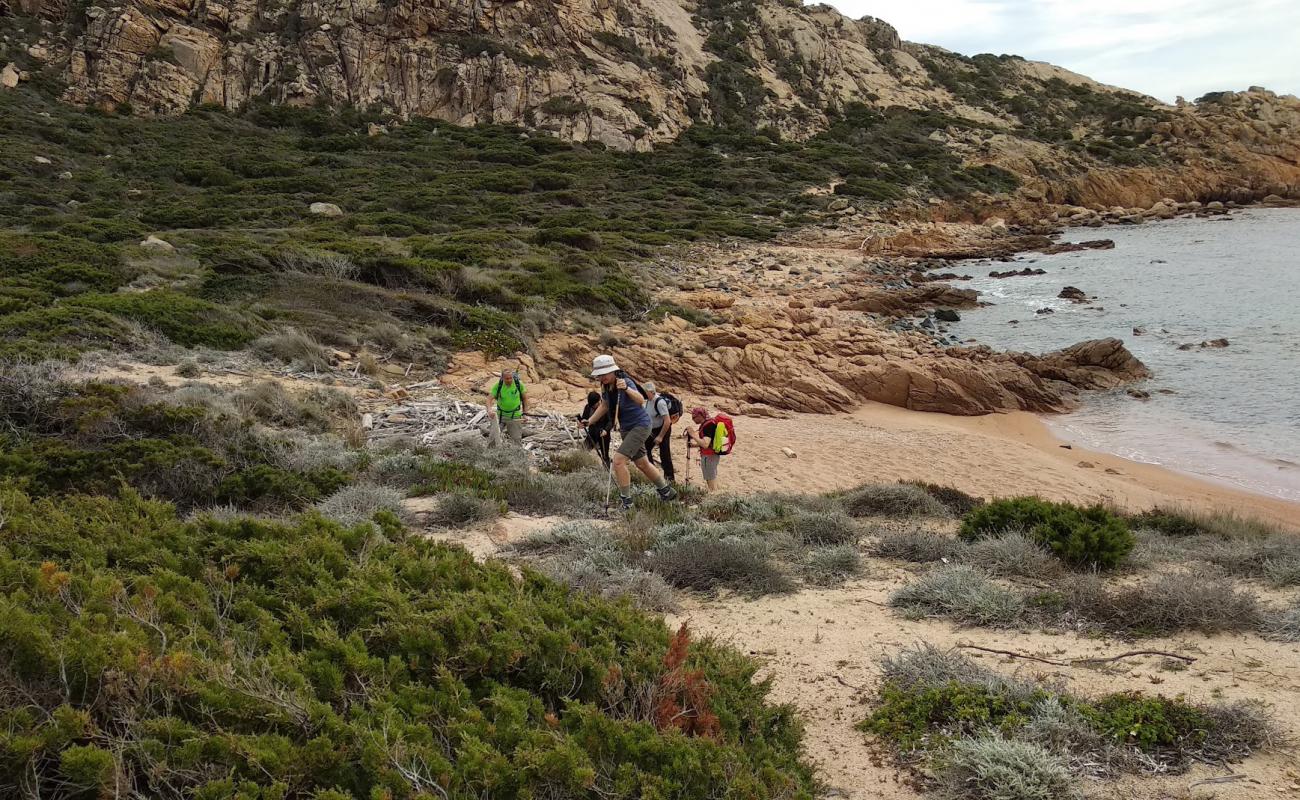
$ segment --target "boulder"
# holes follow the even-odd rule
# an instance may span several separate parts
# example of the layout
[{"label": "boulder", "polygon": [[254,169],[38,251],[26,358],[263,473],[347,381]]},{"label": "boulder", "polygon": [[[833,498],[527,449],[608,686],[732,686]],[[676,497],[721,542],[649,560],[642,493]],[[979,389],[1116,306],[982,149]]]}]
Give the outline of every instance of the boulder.
[{"label": "boulder", "polygon": [[343,215],[343,210],[337,205],[332,203],[318,202],[314,202],[309,207],[309,212],[316,215],[320,215],[328,217],[339,217]]},{"label": "boulder", "polygon": [[937,320],[945,322],[959,322],[962,318],[956,309],[941,308],[934,311],[934,316]]},{"label": "boulder", "polygon": [[41,165],[50,165],[53,163],[51,159],[41,156],[34,156],[33,160],[36,164]]},{"label": "boulder", "polygon": [[21,80],[21,74],[17,67],[14,63],[8,63],[0,72],[0,88],[16,88]]},{"label": "boulder", "polygon": [[719,310],[732,307],[735,303],[735,297],[721,292],[702,292],[687,297],[686,301],[691,305],[697,308]]},{"label": "boulder", "polygon": [[1276,194],[1269,194],[1263,198],[1262,202],[1269,204],[1280,204],[1286,202],[1286,199]]},{"label": "boulder", "polygon": [[1040,252],[1050,255],[1094,249],[1112,249],[1115,247],[1114,240],[1104,239],[1079,242],[1066,242],[1054,244],[1041,249]]},{"label": "boulder", "polygon": [[845,210],[849,208],[850,204],[848,200],[843,198],[834,198],[827,205],[826,210],[830,212],[835,212]]},{"label": "boulder", "polygon": [[168,253],[175,252],[175,248],[172,244],[153,235],[151,235],[139,243],[140,248],[162,253]]},{"label": "boulder", "polygon": [[1087,301],[1087,295],[1082,290],[1072,286],[1066,286],[1058,293],[1057,297],[1061,299],[1066,299],[1076,303],[1083,303]]}]

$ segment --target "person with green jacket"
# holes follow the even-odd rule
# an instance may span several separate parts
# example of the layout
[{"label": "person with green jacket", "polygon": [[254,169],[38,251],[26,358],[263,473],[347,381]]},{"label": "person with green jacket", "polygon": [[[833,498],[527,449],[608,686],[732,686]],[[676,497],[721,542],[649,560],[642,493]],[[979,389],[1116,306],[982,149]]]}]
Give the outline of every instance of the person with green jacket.
[{"label": "person with green jacket", "polygon": [[514,445],[522,448],[522,428],[524,416],[527,412],[527,396],[525,387],[515,376],[513,370],[503,369],[498,380],[489,392],[492,402],[492,411],[496,414],[500,426],[505,429]]}]

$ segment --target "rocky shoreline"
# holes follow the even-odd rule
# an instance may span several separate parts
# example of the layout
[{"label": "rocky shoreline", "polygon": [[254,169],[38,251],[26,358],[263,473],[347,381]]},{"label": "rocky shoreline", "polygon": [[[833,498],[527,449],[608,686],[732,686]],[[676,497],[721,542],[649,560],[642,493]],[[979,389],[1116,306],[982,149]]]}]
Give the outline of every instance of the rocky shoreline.
[{"label": "rocky shoreline", "polygon": [[[936,223],[921,227],[894,225],[873,235],[876,246],[843,247],[841,243],[803,240],[782,245],[741,249],[702,245],[657,267],[670,287],[660,300],[695,312],[621,325],[602,332],[567,331],[542,337],[521,362],[537,391],[573,403],[586,393],[588,382],[579,368],[598,350],[615,350],[629,371],[744,416],[781,416],[789,412],[838,413],[876,402],[914,410],[969,416],[1009,411],[1062,412],[1076,408],[1081,391],[1117,388],[1148,377],[1148,370],[1116,339],[1089,341],[1047,354],[999,352],[985,346],[964,346],[951,337],[932,312],[972,307],[979,303],[976,292],[919,277],[952,258],[1053,246],[1045,235],[1017,233],[979,225]],[[452,362],[447,381],[475,390],[501,362],[463,353]],[[684,316],[707,315],[708,324],[691,324]]]}]

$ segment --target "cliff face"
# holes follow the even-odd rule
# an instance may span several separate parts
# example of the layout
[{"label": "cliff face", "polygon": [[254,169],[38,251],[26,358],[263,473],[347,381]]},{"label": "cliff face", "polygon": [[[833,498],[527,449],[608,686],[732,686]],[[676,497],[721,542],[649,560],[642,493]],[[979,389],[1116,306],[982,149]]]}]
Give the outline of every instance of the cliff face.
[{"label": "cliff face", "polygon": [[[673,137],[695,121],[734,121],[773,126],[786,135],[804,136],[825,125],[827,111],[850,101],[923,109],[945,109],[972,120],[995,123],[1007,117],[974,97],[960,97],[931,73],[950,53],[901,41],[892,27],[875,19],[850,20],[829,7],[769,0],[523,0],[133,0],[112,6],[70,4],[67,0],[0,0],[0,14],[37,16],[49,23],[43,55],[62,64],[69,102],[112,107],[127,103],[140,113],[170,114],[204,102],[236,108],[253,99],[306,104],[320,99],[461,123],[504,122],[549,129],[569,139],[597,140],[618,148],[642,148]],[[1104,87],[1055,67],[1018,61],[1008,70],[1018,80]]]},{"label": "cliff face", "polygon": [[0,0],[0,16],[26,21],[30,41],[10,44],[2,62],[18,50],[22,63],[9,66],[5,84],[18,83],[21,68],[50,70],[67,82],[66,101],[166,116],[206,102],[236,109],[254,100],[292,104],[330,103],[465,123],[510,123],[621,149],[646,150],[699,122],[773,129],[786,138],[805,138],[821,130],[847,102],[937,112],[963,124],[933,134],[972,164],[996,164],[1021,176],[1031,192],[1057,204],[1147,206],[1161,199],[1257,199],[1269,194],[1300,197],[1300,101],[1255,89],[1174,107],[1035,61],[986,55],[966,58],[935,47],[904,42],[887,23],[870,18],[851,20],[829,7],[784,0],[132,0],[93,6],[64,0]]}]

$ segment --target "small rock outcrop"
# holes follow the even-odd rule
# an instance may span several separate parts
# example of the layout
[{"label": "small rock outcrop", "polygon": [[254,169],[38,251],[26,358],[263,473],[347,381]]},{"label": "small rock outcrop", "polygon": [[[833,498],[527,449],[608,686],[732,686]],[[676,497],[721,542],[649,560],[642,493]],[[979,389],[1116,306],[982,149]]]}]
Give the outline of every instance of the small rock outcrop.
[{"label": "small rock outcrop", "polygon": [[332,203],[320,202],[315,202],[309,205],[309,213],[329,217],[342,217],[344,213],[340,206]]}]

